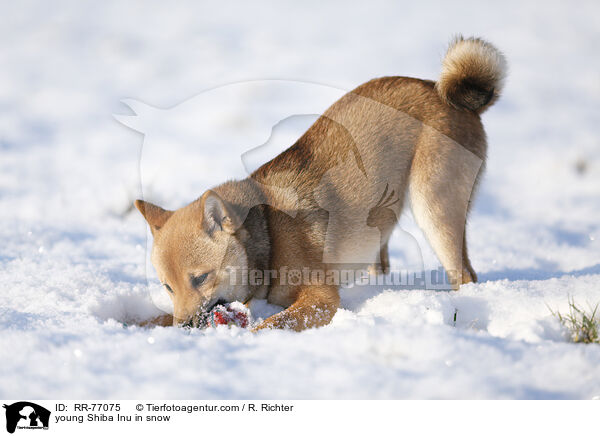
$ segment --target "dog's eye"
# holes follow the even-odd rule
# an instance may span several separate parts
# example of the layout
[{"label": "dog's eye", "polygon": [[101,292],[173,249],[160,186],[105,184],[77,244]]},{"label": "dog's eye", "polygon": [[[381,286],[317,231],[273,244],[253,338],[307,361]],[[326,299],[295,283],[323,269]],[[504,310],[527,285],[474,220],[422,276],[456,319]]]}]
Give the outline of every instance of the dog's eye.
[{"label": "dog's eye", "polygon": [[172,289],[168,284],[164,283],[163,285],[167,291],[173,294],[174,293]]},{"label": "dog's eye", "polygon": [[205,281],[208,276],[208,273],[204,273],[204,274],[197,276],[192,276],[191,279],[191,283],[194,288],[197,288],[201,286]]}]

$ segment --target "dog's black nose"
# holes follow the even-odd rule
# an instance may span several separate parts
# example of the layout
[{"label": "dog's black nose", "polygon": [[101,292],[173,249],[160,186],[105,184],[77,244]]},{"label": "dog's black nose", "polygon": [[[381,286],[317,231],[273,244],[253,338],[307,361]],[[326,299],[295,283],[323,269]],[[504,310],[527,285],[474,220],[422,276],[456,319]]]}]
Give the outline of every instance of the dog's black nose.
[{"label": "dog's black nose", "polygon": [[217,300],[216,304],[215,302],[215,307],[219,305],[224,305],[228,303],[228,301],[224,299],[220,298],[222,299]]},{"label": "dog's black nose", "polygon": [[206,314],[208,315],[215,307],[220,305],[224,305],[228,303],[225,299],[220,298],[213,304],[209,306],[206,310]]}]

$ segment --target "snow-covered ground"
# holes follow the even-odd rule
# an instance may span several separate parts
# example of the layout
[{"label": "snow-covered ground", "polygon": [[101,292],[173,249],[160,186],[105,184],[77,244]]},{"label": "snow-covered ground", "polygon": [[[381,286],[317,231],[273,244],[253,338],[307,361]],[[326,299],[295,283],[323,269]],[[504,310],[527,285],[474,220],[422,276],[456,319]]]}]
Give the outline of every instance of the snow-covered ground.
[{"label": "snow-covered ground", "polygon": [[[116,2],[3,3],[0,18],[0,334],[0,398],[591,398],[600,396],[600,346],[570,343],[549,309],[566,311],[569,296],[583,306],[600,302],[600,4],[593,1],[576,3],[504,1],[491,6],[478,2],[366,2],[361,6],[327,2],[180,4]],[[189,132],[150,122],[159,133],[142,135],[116,121],[112,114],[133,115],[121,100],[132,99],[179,114],[186,100],[201,102],[208,89],[253,80],[282,79],[348,90],[373,77],[396,74],[436,79],[447,40],[456,32],[483,36],[505,51],[511,70],[503,98],[484,115],[490,146],[488,168],[468,227],[470,255],[481,282],[462,287],[460,291],[353,289],[342,290],[342,308],[328,327],[304,332],[269,331],[253,334],[233,327],[199,331],[136,327],[134,323],[160,313],[168,298],[159,288],[147,259],[147,226],[138,213],[126,213],[131,200],[142,195],[172,209],[196,198],[204,189],[247,172],[241,155],[268,140],[263,129],[281,103],[277,95],[232,92],[218,110],[198,104],[186,107],[183,126],[202,125],[201,140],[191,146]],[[438,263],[407,211],[391,241],[392,266],[396,269],[437,269]],[[264,316],[278,309],[256,301],[252,312]],[[308,120],[301,118],[291,129],[298,129]],[[152,170],[152,163],[162,162],[162,171]],[[268,150],[287,145],[281,139]]]}]

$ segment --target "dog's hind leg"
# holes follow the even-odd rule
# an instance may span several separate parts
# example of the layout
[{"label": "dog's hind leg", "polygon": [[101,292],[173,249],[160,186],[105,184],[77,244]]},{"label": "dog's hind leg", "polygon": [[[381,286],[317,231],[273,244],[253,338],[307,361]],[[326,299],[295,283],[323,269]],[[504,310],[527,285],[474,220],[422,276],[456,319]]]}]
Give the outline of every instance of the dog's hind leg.
[{"label": "dog's hind leg", "polygon": [[376,258],[375,262],[368,267],[369,274],[388,274],[390,270],[388,242],[385,242],[380,248],[379,253],[378,262]]},{"label": "dog's hind leg", "polygon": [[463,235],[463,242],[462,246],[463,252],[463,269],[468,273],[467,277],[463,271],[463,283],[474,282],[478,282],[477,276],[471,264],[470,260],[468,256],[467,248],[466,233],[466,226]]},{"label": "dog's hind leg", "polygon": [[387,241],[381,246],[380,251],[380,271],[384,274],[388,274],[390,271],[389,251],[388,247],[388,243]]},{"label": "dog's hind leg", "polygon": [[411,170],[409,190],[412,209],[416,222],[422,230],[446,271],[453,289],[457,289],[462,284],[475,281],[476,277],[467,254],[465,229],[470,200],[483,161],[469,151],[447,138],[441,138],[437,134],[436,143],[429,142],[423,145],[422,150],[417,149]]}]

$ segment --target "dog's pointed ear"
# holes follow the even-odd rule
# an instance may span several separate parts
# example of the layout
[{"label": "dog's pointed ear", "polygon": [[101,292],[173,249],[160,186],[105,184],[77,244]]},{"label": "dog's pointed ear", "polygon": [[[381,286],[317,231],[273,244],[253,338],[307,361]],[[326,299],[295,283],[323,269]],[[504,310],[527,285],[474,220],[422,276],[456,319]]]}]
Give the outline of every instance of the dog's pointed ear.
[{"label": "dog's pointed ear", "polygon": [[232,209],[218,194],[213,191],[209,190],[201,197],[201,205],[203,213],[202,225],[205,231],[211,236],[216,231],[223,231],[232,235],[241,226],[238,217]]},{"label": "dog's pointed ear", "polygon": [[166,210],[160,207],[148,202],[139,199],[134,202],[135,206],[145,218],[149,225],[153,235],[162,227],[173,214],[175,212]]}]

